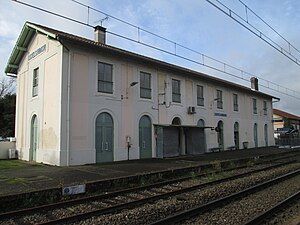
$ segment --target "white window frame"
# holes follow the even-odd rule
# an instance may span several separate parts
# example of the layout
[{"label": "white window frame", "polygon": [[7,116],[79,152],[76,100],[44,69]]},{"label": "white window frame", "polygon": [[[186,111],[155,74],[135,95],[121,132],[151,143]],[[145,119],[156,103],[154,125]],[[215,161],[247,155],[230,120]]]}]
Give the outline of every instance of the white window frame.
[{"label": "white window frame", "polygon": [[238,94],[234,93],[233,94],[233,111],[238,112],[239,110],[238,98]]},{"label": "white window frame", "polygon": [[[180,97],[182,97],[181,92],[181,80],[173,78],[171,80],[172,84],[171,89],[172,89],[171,91],[172,97],[171,95],[172,99],[172,102],[176,103],[180,103],[182,102],[182,98]],[[173,81],[179,82],[179,92],[177,93],[173,92]],[[173,94],[178,95],[179,95],[179,101],[174,101]]]},{"label": "white window frame", "polygon": [[252,104],[253,114],[255,114],[255,116],[258,112],[257,103],[257,99],[256,98],[252,98]]},{"label": "white window frame", "polygon": [[[33,71],[32,87],[32,97],[34,97],[38,96],[38,88],[39,80],[39,76],[40,70],[39,72],[39,67],[36,67]],[[37,70],[37,74],[36,76],[36,72]]]},{"label": "white window frame", "polygon": [[[196,91],[197,97],[196,101],[197,99],[197,106],[204,106],[204,86],[202,85],[197,84],[196,87]],[[203,89],[202,90],[202,91],[201,95],[197,95],[199,94],[198,89],[199,88]],[[199,101],[200,99],[200,103],[199,105]]]},{"label": "white window frame", "polygon": [[[142,71],[140,71],[139,74],[140,86],[140,90],[139,95],[141,99],[146,99],[151,100],[152,98],[152,74],[148,72]],[[148,87],[142,87],[141,76],[142,74],[146,74],[150,76],[150,88]],[[142,97],[141,94],[142,93],[141,90],[143,89],[150,90],[150,97]]]},{"label": "white window frame", "polygon": [[[223,109],[223,91],[219,89],[216,89],[217,97],[217,101],[216,99],[217,103],[217,109]],[[220,97],[219,95],[220,92]]]},{"label": "white window frame", "polygon": [[267,102],[265,99],[263,102],[263,107],[264,115],[267,115],[268,113],[268,109]]},{"label": "white window frame", "polygon": [[[97,70],[96,79],[97,77],[96,82],[97,93],[107,95],[113,95],[114,93],[115,82],[114,81],[114,65],[113,63],[107,62],[101,60],[97,60],[96,67],[96,69],[97,67],[96,72]],[[112,77],[111,81],[112,87],[112,92],[99,91],[99,81],[100,81],[102,80],[99,80],[99,63],[106,64],[106,65],[110,65],[112,67],[111,71]],[[103,82],[111,83],[109,81],[102,81]]]}]

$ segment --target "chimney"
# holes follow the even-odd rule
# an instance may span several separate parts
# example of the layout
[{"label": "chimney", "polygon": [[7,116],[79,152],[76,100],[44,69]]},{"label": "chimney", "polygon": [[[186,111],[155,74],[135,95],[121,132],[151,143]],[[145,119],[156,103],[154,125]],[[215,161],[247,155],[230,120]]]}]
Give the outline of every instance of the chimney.
[{"label": "chimney", "polygon": [[95,42],[103,44],[106,44],[106,28],[103,27],[98,25],[98,27],[97,25],[94,29]]},{"label": "chimney", "polygon": [[251,77],[250,82],[251,80],[251,89],[257,91],[259,90],[258,83],[258,78],[255,77]]}]

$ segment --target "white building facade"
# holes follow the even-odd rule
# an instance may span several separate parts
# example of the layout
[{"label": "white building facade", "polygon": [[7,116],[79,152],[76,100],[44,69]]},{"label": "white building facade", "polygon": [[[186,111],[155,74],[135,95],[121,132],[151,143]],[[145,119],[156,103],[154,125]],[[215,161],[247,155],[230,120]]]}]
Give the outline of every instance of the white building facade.
[{"label": "white building facade", "polygon": [[109,46],[100,42],[105,42],[105,29],[100,27],[96,28],[96,42],[31,23],[26,23],[22,31],[7,65],[6,73],[17,77],[16,143],[20,159],[42,162],[47,164],[65,166],[133,159],[163,157],[209,152],[215,150],[237,149],[270,146],[274,145],[274,135],[272,121],[272,96],[226,81],[157,60]]}]

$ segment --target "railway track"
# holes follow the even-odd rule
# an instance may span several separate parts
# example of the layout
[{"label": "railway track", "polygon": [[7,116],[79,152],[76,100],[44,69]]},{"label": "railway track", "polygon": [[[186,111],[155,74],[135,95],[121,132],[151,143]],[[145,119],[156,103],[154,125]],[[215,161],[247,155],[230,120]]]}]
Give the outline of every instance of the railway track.
[{"label": "railway track", "polygon": [[[268,166],[262,166],[261,168],[252,170],[248,168],[248,171],[224,178],[208,182],[192,185],[186,187],[182,186],[182,182],[189,180],[191,178],[183,178],[159,183],[136,188],[132,188],[111,193],[71,200],[69,201],[51,204],[0,214],[0,220],[5,220],[9,224],[63,224],[80,220],[94,216],[104,215],[110,213],[115,213],[124,209],[128,209],[136,207],[143,204],[178,195],[200,189],[206,187],[237,179],[242,177],[246,177],[260,172],[282,167],[293,162],[286,162]],[[68,206],[77,206],[78,212],[71,212],[63,213]],[[86,210],[80,211],[81,206],[87,202],[91,207],[86,211],[87,206],[83,207]],[[198,179],[204,176],[203,174],[197,177]],[[229,171],[237,170],[236,168],[228,170]],[[247,168],[238,167],[242,170]],[[36,219],[37,214],[40,219]]]},{"label": "railway track", "polygon": [[[297,176],[298,180],[300,173],[300,169],[297,170],[290,172],[281,176],[275,178],[246,189],[230,195],[220,198],[199,206],[177,213],[169,216],[163,219],[151,223],[151,225],[179,224],[212,224],[214,223],[208,220],[212,220],[213,216],[208,217],[206,216],[208,223],[204,222],[206,219],[197,220],[197,216],[201,216],[203,214],[212,214],[212,212],[228,204],[227,208],[219,211],[215,216],[222,215],[223,211],[227,211],[230,206],[231,202],[237,201],[248,196],[250,198],[252,194],[273,186],[277,184],[286,180],[295,178]],[[258,225],[263,223],[271,216],[275,213],[283,209],[287,205],[294,201],[299,199],[300,195],[299,188],[298,191],[274,206],[271,207],[267,210],[251,219],[243,225]],[[235,222],[230,221],[230,218],[227,217],[226,224],[237,224],[235,220]],[[217,224],[219,222],[213,221]]]},{"label": "railway track", "polygon": [[[279,213],[285,209],[290,205],[294,203],[300,199],[300,191],[299,191],[289,196],[274,206],[273,206],[264,212],[251,219],[243,225],[258,225],[266,223],[269,219],[278,213]],[[300,224],[300,221],[299,222]]]}]

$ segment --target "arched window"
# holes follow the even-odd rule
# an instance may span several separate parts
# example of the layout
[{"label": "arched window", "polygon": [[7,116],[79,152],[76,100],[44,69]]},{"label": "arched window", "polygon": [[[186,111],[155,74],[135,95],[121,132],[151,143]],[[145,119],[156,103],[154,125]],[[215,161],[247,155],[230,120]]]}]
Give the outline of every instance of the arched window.
[{"label": "arched window", "polygon": [[258,147],[258,134],[257,123],[255,123],[253,129],[254,137],[254,141],[255,147]]},{"label": "arched window", "polygon": [[219,121],[217,125],[218,129],[217,135],[218,139],[218,144],[220,149],[223,150],[224,150],[224,126],[223,121]]},{"label": "arched window", "polygon": [[109,162],[113,161],[114,137],[114,127],[113,120],[112,116],[108,113],[104,112],[104,113],[99,114],[96,119],[96,123],[95,130],[96,128],[95,135],[96,159],[96,162]]},{"label": "arched window", "polygon": [[234,127],[234,139],[235,149],[239,149],[239,123],[237,122],[235,122]]},{"label": "arched window", "polygon": [[31,130],[30,143],[29,160],[32,161],[36,161],[36,156],[38,141],[38,125],[37,116],[35,115],[33,115],[31,121]]},{"label": "arched window", "polygon": [[205,127],[205,121],[203,119],[199,119],[197,125],[199,127]]},{"label": "arched window", "polygon": [[181,125],[181,121],[179,117],[175,117],[172,121],[172,125]]},{"label": "arched window", "polygon": [[151,158],[152,156],[152,125],[150,117],[145,115],[146,116],[142,116],[139,122],[139,142],[140,158]]}]

